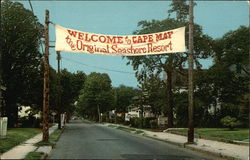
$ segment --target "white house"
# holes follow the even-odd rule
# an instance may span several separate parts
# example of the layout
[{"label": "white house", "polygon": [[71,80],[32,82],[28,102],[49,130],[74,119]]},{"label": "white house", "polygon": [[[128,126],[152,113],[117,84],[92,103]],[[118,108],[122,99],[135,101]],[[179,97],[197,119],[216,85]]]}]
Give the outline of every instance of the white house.
[{"label": "white house", "polygon": [[[20,118],[30,116],[28,115],[32,112],[32,108],[29,106],[22,106],[18,107],[19,112],[18,110],[18,117]],[[40,112],[39,113],[32,115],[36,118],[41,118],[41,116]]]},{"label": "white house", "polygon": [[[125,121],[130,121],[130,118],[139,117],[140,117],[141,112],[141,108],[137,106],[130,105],[128,108],[128,113],[125,113]],[[151,117],[155,117],[155,116],[151,111],[151,106],[147,105],[143,105],[143,116],[144,118]]]}]

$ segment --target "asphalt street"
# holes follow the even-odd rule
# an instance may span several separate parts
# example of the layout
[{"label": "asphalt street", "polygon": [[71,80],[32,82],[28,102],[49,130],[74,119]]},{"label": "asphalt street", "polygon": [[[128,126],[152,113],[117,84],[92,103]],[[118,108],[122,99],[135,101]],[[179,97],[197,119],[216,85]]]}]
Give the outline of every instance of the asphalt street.
[{"label": "asphalt street", "polygon": [[216,159],[204,154],[199,153],[183,148],[160,141],[139,135],[133,134],[127,132],[112,128],[92,123],[85,121],[73,121],[67,125],[64,131],[55,147],[51,152],[49,159],[133,159],[137,160],[144,159],[151,159],[156,160],[160,159],[173,160],[211,160]]}]

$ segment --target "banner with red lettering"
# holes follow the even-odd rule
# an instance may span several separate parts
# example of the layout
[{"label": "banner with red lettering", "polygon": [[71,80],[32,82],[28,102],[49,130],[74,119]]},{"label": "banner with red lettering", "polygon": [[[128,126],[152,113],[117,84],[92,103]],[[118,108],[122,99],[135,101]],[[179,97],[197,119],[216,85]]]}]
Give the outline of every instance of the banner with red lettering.
[{"label": "banner with red lettering", "polygon": [[55,25],[56,35],[56,42],[55,49],[56,51],[71,52],[79,52],[93,54],[118,55],[127,56],[150,55],[163,54],[168,53],[185,52],[185,26],[177,29],[161,32],[149,34],[137,35],[127,35],[123,36],[115,35],[106,35],[84,32],[67,28],[57,25]]}]

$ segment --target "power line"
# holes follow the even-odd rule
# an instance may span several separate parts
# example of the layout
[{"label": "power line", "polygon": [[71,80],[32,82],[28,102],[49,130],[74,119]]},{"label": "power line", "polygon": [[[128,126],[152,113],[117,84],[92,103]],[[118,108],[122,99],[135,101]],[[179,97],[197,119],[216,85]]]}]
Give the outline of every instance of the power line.
[{"label": "power line", "polygon": [[60,57],[68,61],[76,63],[82,65],[89,67],[95,68],[108,71],[116,72],[126,74],[135,74],[132,72],[128,72],[116,70],[105,68],[103,67],[93,66],[86,64],[83,63],[69,58],[64,57]]},{"label": "power line", "polygon": [[[61,56],[61,58],[63,58],[68,61],[72,62],[86,66],[99,69],[108,71],[120,73],[127,74],[135,74],[132,72],[128,72],[116,70],[105,68],[101,67],[93,66],[79,62],[71,59],[67,58]],[[32,12],[35,16],[33,8],[31,1],[32,0],[29,0],[29,4]],[[41,39],[39,39],[39,43],[42,49],[43,54],[44,53],[43,49],[43,45],[42,44]],[[36,28],[38,28],[37,26],[37,22],[36,24]],[[51,21],[50,23],[52,23]]]},{"label": "power line", "polygon": [[[42,42],[40,38],[39,39],[38,41],[42,51],[43,54],[44,52]],[[29,4],[32,12],[34,16],[35,16],[33,8],[31,1],[32,0],[29,0]],[[38,25],[35,21],[35,26],[38,30],[38,26],[36,25]]]},{"label": "power line", "polygon": [[31,2],[31,0],[29,0],[29,4],[33,14],[34,14],[33,9]]}]

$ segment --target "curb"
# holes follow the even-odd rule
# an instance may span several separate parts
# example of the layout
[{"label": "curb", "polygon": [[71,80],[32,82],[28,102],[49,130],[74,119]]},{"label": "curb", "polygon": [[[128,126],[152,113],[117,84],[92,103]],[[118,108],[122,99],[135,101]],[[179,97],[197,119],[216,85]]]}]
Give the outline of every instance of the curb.
[{"label": "curb", "polygon": [[[47,158],[49,155],[52,149],[52,146],[51,149],[46,153],[43,152],[43,154],[40,159],[47,159]],[[39,148],[40,147],[36,148],[39,149]]]},{"label": "curb", "polygon": [[[210,138],[202,136],[197,136],[197,137],[202,139],[215,141],[227,143],[232,144],[240,145],[245,146],[249,146],[249,142],[240,141],[232,140],[216,139],[218,140]],[[169,133],[183,136],[187,136],[185,134],[181,134],[177,133],[168,132],[164,130],[163,132],[165,133]]]},{"label": "curb", "polygon": [[[42,151],[43,155],[39,158],[42,159],[46,159],[48,156],[48,154],[43,152]],[[31,151],[32,152],[37,152],[37,150],[41,147],[43,146],[36,146],[35,150]],[[51,135],[55,130],[56,132],[56,129],[54,130],[50,133],[48,134]],[[34,143],[33,145],[34,147],[36,143]],[[31,152],[27,153],[26,155],[30,153]],[[51,152],[52,148],[51,150],[48,152]],[[52,127],[55,126],[54,124]],[[50,128],[51,128],[51,127],[50,126]],[[53,147],[53,146],[52,145],[52,147]]]},{"label": "curb", "polygon": [[[200,152],[205,154],[210,155],[215,157],[224,159],[229,160],[241,160],[238,158],[234,158],[236,157],[229,156],[219,153],[217,153],[201,149],[196,147],[191,146],[189,146],[193,144],[188,144],[175,142],[168,140],[162,139],[155,137],[147,135],[145,133],[143,134],[137,134],[138,135],[142,135],[142,136],[150,138],[164,142],[177,146],[188,149],[194,151]],[[121,130],[132,134],[136,134],[137,133],[135,133],[131,131]],[[144,131],[136,128],[131,128],[133,129],[142,131]],[[130,128],[132,127],[123,126],[122,127],[126,128]],[[117,127],[121,125],[113,124]],[[118,128],[112,127],[116,129]],[[108,125],[107,127],[109,127]]]},{"label": "curb", "polygon": [[[49,156],[51,152],[55,146],[57,142],[55,144],[53,144],[49,152],[45,154],[41,157],[42,160],[46,160]],[[64,128],[63,126],[62,131],[61,133],[57,139],[57,141],[59,140],[61,136],[65,129],[65,126]]]},{"label": "curb", "polygon": [[[52,146],[49,152],[49,153],[45,153],[42,155],[40,159],[44,160],[45,158],[46,160],[48,156],[51,151],[54,146]],[[39,149],[39,147],[37,147],[35,151]],[[51,134],[55,131],[57,130],[55,129]]]},{"label": "curb", "polygon": [[157,140],[171,144],[177,146],[188,149],[194,151],[200,152],[205,154],[219,158],[225,159],[228,160],[240,160],[240,159],[233,157],[229,156],[219,153],[212,152],[205,150],[201,149],[191,146],[189,145],[191,144],[180,143],[171,141],[158,138],[146,135],[143,135],[143,136]]},{"label": "curb", "polygon": [[48,155],[49,154],[43,154],[40,159],[43,160],[43,159],[47,159]]},{"label": "curb", "polygon": [[210,151],[205,150],[190,146],[191,145],[185,145],[184,148],[186,148],[190,150],[197,151],[208,155],[212,155],[212,156],[228,160],[239,160],[241,159],[237,158],[225,155],[221,153],[210,152]]},{"label": "curb", "polygon": [[208,155],[220,158],[228,160],[240,160],[240,159],[233,157],[229,156],[219,153],[212,152],[205,150],[190,146],[190,144],[180,143],[167,140],[154,137],[150,136],[144,134],[144,136],[142,133],[143,136],[157,140],[171,144],[177,146],[188,149],[194,151],[200,152]]},{"label": "curb", "polygon": [[150,138],[164,142],[174,145],[185,148],[185,144],[171,141],[165,139],[161,139],[156,137],[149,136],[145,134],[142,134],[142,136]]}]

